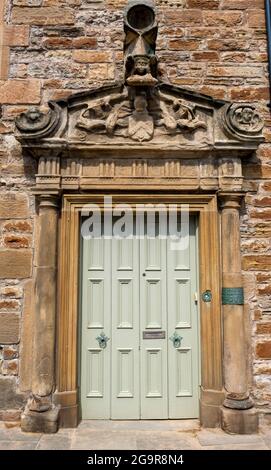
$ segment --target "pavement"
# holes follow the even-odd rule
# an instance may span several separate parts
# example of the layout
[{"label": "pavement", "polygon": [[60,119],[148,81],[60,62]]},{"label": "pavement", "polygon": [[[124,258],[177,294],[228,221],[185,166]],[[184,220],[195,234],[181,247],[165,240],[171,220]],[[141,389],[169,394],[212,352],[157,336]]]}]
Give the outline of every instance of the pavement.
[{"label": "pavement", "polygon": [[24,433],[17,427],[0,423],[0,450],[110,450],[236,450],[271,450],[271,426],[262,427],[258,434],[250,435],[231,435],[224,432],[220,429],[201,429],[198,420],[142,421],[114,421],[91,420],[82,421],[77,429],[61,429],[55,434]]}]

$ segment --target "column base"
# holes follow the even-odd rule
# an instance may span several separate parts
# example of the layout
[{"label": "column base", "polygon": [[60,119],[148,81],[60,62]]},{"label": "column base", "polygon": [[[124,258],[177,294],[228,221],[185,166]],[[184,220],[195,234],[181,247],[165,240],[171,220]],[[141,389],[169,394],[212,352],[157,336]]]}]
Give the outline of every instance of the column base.
[{"label": "column base", "polygon": [[258,413],[255,408],[246,409],[242,410],[238,409],[232,409],[221,406],[221,426],[224,431],[231,434],[253,434],[258,432],[259,420]]},{"label": "column base", "polygon": [[43,433],[56,433],[58,429],[58,421],[60,406],[53,405],[51,409],[43,412],[31,411],[27,405],[21,417],[21,427],[22,431],[26,432]]}]

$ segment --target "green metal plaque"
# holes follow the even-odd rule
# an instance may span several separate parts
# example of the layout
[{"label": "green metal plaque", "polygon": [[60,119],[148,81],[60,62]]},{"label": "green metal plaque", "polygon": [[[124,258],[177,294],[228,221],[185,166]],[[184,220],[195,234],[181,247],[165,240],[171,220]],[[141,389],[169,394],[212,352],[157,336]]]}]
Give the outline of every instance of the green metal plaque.
[{"label": "green metal plaque", "polygon": [[242,287],[238,287],[236,288],[222,288],[222,305],[243,305],[244,303],[244,291]]}]

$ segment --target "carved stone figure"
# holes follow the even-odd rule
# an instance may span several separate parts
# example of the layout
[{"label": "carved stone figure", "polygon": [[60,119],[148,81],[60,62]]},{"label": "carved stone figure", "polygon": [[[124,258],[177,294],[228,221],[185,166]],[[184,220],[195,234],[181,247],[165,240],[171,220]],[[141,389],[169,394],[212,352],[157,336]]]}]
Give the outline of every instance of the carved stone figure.
[{"label": "carved stone figure", "polygon": [[124,29],[125,35],[124,46],[125,68],[125,75],[126,83],[131,86],[149,87],[154,85],[158,82],[157,78],[157,59],[155,54],[157,31],[157,25],[155,17],[155,9],[153,3],[149,0],[142,1],[138,0],[130,0],[126,8],[124,15]]},{"label": "carved stone figure", "polygon": [[148,114],[147,107],[146,95],[144,93],[135,97],[134,102],[135,109],[129,119],[128,135],[134,140],[141,141],[139,142],[151,140],[153,136],[154,128],[153,118]]},{"label": "carved stone figure", "polygon": [[155,56],[149,57],[142,55],[135,56],[128,56],[126,63],[126,77],[127,75],[126,83],[130,86],[152,86],[157,85],[158,81],[155,77],[157,73],[157,61]]}]

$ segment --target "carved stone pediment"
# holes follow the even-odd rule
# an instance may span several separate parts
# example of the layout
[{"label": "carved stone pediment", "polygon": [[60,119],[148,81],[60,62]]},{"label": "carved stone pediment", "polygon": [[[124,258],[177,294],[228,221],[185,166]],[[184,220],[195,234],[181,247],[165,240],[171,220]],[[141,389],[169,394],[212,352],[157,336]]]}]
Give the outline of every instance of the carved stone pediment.
[{"label": "carved stone pediment", "polygon": [[256,148],[263,139],[261,134],[263,122],[254,105],[243,103],[230,103],[167,84],[161,83],[154,87],[144,88],[139,92],[131,87],[121,84],[73,95],[67,99],[49,103],[49,110],[47,114],[32,108],[17,118],[18,138],[24,146],[35,148],[53,147],[80,151],[93,148],[114,149],[155,149],[184,152],[189,150],[200,151],[235,149],[241,155]]}]

